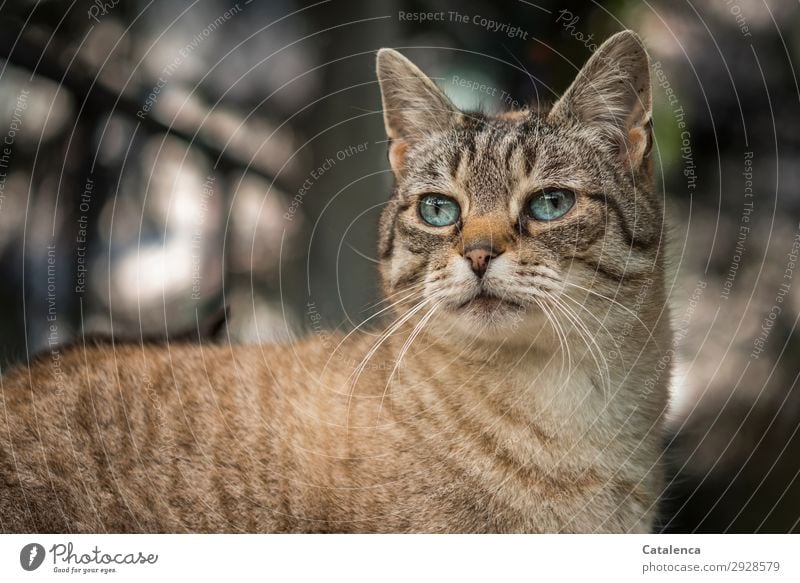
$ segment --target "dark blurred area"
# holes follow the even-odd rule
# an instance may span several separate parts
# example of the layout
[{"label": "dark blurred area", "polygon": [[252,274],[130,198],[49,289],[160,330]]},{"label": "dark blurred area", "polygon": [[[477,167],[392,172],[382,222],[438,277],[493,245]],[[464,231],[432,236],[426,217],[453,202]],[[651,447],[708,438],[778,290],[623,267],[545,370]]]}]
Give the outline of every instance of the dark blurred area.
[{"label": "dark blurred area", "polygon": [[378,296],[375,262],[376,221],[392,187],[373,61],[377,48],[397,47],[439,82],[459,107],[493,109],[554,101],[597,45],[619,29],[632,28],[643,37],[652,56],[659,183],[670,216],[670,292],[676,330],[674,395],[665,457],[669,470],[662,528],[665,532],[800,532],[800,357],[800,263],[800,94],[795,63],[800,61],[800,9],[794,0],[699,0],[695,2],[362,1],[139,1],[17,2],[0,3],[0,355],[1,370],[40,351],[95,333],[130,339],[207,339],[217,333],[229,342],[275,342],[315,330],[350,326],[367,318]]}]

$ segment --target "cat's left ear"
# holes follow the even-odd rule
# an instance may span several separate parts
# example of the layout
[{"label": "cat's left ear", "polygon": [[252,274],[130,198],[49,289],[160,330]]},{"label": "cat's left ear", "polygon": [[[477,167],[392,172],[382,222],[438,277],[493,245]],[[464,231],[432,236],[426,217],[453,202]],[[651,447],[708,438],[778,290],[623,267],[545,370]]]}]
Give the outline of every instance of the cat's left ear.
[{"label": "cat's left ear", "polygon": [[436,84],[408,59],[395,50],[383,48],[377,52],[377,74],[381,90],[385,128],[390,141],[389,159],[393,169],[398,174],[402,174],[405,163],[405,156],[408,146],[415,140],[424,139],[436,131],[449,127],[455,120],[459,112]]},{"label": "cat's left ear", "polygon": [[627,162],[633,170],[637,169],[649,153],[652,139],[651,132],[652,98],[648,56],[638,35],[632,31],[626,30],[611,37],[597,49],[562,97],[554,106],[550,114],[551,118],[560,119],[567,117],[577,118],[580,122],[592,126],[605,141],[618,150],[621,160]]}]

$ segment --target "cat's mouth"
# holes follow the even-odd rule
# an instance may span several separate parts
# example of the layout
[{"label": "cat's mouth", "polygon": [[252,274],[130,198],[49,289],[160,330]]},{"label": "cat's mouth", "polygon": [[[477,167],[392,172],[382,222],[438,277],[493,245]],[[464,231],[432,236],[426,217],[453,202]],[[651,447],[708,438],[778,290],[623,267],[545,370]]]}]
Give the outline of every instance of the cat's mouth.
[{"label": "cat's mouth", "polygon": [[523,305],[507,297],[500,296],[484,289],[470,299],[463,302],[456,307],[457,310],[472,308],[487,310],[496,309],[502,307],[518,309],[525,309]]}]

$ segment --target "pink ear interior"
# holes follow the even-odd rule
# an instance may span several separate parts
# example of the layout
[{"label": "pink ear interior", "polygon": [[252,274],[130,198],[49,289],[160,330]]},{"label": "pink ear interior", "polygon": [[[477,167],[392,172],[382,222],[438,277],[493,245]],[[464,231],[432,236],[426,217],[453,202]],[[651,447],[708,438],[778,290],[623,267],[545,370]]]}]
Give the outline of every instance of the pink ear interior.
[{"label": "pink ear interior", "polygon": [[393,170],[397,175],[401,175],[405,168],[405,160],[407,148],[407,144],[405,140],[401,139],[396,139],[392,141],[389,150],[389,158],[390,164]]},{"label": "pink ear interior", "polygon": [[632,168],[637,168],[641,163],[644,157],[648,144],[649,137],[647,128],[640,125],[636,125],[628,130],[628,139],[625,150],[622,154],[626,157]]}]

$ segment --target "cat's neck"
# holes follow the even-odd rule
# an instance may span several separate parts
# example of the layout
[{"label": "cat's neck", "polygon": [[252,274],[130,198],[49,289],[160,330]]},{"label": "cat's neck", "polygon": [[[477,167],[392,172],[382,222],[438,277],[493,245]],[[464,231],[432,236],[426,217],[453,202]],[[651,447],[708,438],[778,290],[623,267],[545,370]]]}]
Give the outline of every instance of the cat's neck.
[{"label": "cat's neck", "polygon": [[409,334],[398,334],[387,341],[383,359],[395,363],[397,378],[419,383],[424,380],[457,392],[464,385],[481,387],[482,391],[491,392],[509,399],[516,407],[527,408],[546,402],[554,406],[565,397],[573,401],[577,394],[593,399],[601,396],[603,368],[598,369],[598,364],[584,347],[572,347],[568,355],[557,342],[514,342],[503,339],[495,340],[481,340],[455,335],[445,336],[433,331],[419,334],[409,345]]}]

